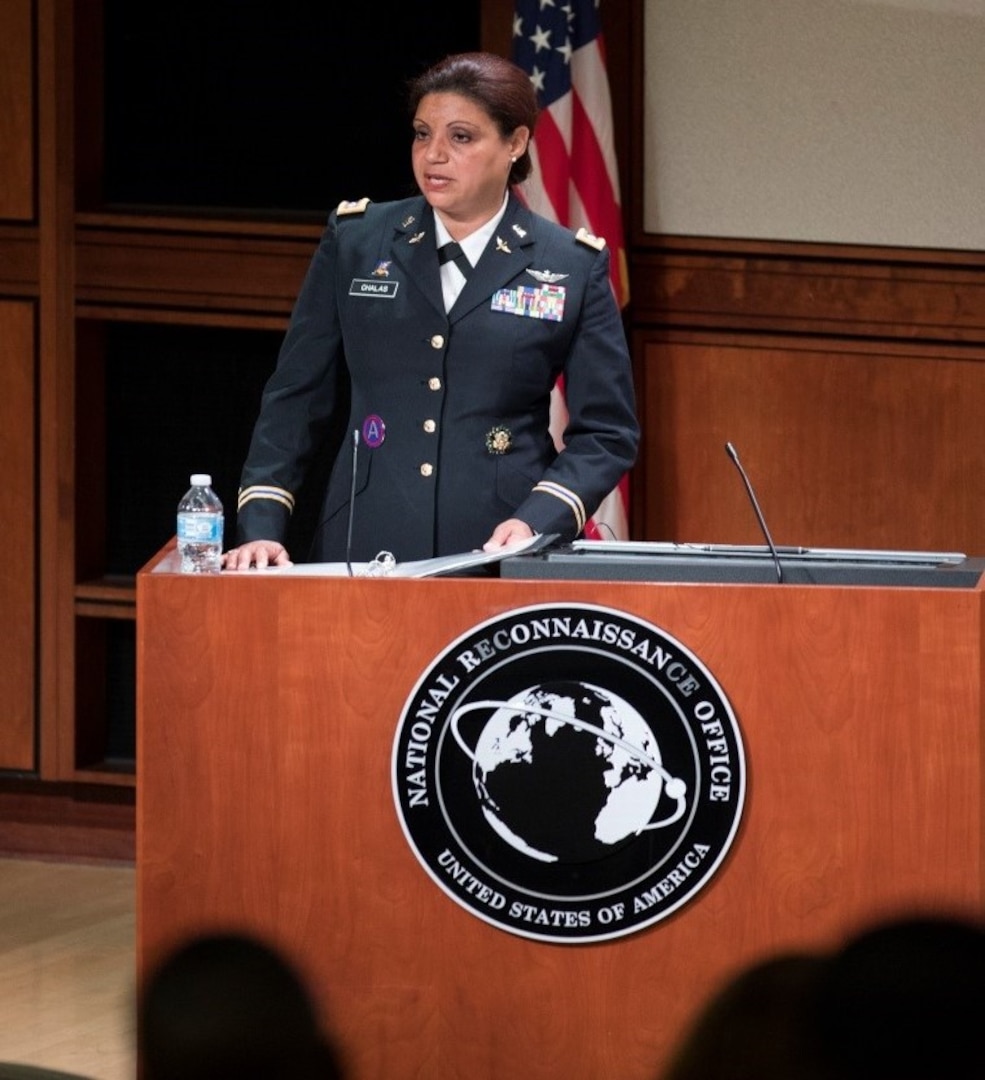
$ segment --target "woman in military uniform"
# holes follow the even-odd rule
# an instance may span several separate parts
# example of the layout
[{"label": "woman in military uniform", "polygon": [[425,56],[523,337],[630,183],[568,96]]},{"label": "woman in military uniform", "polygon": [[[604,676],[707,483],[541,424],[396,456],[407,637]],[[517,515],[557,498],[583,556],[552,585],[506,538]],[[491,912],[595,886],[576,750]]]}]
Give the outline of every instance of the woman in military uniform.
[{"label": "woman in military uniform", "polygon": [[[619,309],[611,291],[605,240],[570,231],[531,212],[511,189],[531,172],[529,147],[537,116],[536,96],[526,72],[491,53],[448,57],[411,83],[412,163],[419,196],[391,203],[344,202],[331,215],[305,279],[274,371],[265,389],[238,497],[238,546],[225,554],[226,569],[289,563],[284,541],[298,491],[312,459],[323,447],[340,409],[347,409],[348,432],[335,461],[309,558],[314,561],[369,560],[384,548],[402,562],[474,550],[492,551],[539,533],[575,539],[599,504],[634,463],[639,437],[629,356]],[[569,418],[560,453],[549,431],[550,392],[562,375]]]}]

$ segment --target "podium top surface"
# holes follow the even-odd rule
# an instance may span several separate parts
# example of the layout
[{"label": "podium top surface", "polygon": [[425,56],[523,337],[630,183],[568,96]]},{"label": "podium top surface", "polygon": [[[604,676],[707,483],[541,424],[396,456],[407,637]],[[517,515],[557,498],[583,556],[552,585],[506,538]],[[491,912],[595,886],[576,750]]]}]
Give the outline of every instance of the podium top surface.
[{"label": "podium top surface", "polygon": [[732,545],[618,541],[577,541],[569,545],[503,560],[500,573],[505,578],[714,583],[769,583],[950,588],[976,588],[985,570],[985,558],[971,558],[960,552],[780,547]]},{"label": "podium top surface", "polygon": [[[428,561],[429,573],[415,571],[416,564],[404,564],[404,572],[380,575],[383,581],[427,577],[491,577],[509,580],[547,580],[714,584],[774,584],[927,588],[971,590],[979,586],[985,573],[985,557],[969,557],[962,553],[897,550],[776,547],[776,556],[767,546],[618,541],[578,541],[568,544],[545,547],[474,564],[464,557]],[[277,567],[248,573],[250,578],[321,577],[366,579],[365,568],[354,565],[351,572],[346,564],[299,564],[287,568]],[[177,552],[171,544],[145,567],[140,576],[179,573]]]}]

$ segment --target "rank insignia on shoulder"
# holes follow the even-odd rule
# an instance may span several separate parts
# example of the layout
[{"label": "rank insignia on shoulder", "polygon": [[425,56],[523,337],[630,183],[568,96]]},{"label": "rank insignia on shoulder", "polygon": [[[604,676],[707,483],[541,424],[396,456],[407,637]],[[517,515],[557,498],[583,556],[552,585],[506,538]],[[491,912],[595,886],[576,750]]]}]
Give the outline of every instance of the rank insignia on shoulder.
[{"label": "rank insignia on shoulder", "polygon": [[582,227],[577,231],[575,239],[580,242],[592,247],[600,251],[605,247],[606,243],[605,239],[589,233],[586,229]]},{"label": "rank insignia on shoulder", "polygon": [[337,208],[337,214],[341,216],[361,213],[365,212],[370,202],[368,196],[355,201],[342,201]]}]

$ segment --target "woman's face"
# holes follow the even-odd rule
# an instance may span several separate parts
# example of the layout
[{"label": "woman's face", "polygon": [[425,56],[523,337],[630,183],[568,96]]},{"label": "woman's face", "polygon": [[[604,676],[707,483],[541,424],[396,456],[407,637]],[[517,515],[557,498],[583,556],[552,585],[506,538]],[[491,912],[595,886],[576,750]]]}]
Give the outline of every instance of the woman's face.
[{"label": "woman's face", "polygon": [[423,195],[448,224],[458,223],[465,227],[459,238],[494,215],[499,209],[505,194],[512,156],[520,157],[526,148],[529,133],[527,127],[520,127],[505,139],[482,107],[470,99],[455,93],[430,93],[420,100],[413,123],[412,163],[416,181]]}]

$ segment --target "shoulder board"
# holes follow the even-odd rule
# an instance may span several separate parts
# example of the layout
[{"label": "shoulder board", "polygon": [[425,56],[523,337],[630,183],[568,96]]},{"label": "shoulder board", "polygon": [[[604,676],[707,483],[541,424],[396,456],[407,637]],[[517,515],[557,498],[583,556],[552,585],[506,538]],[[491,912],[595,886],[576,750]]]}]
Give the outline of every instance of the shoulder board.
[{"label": "shoulder board", "polygon": [[600,251],[605,247],[606,243],[604,238],[595,236],[587,232],[586,228],[580,228],[577,232],[575,237],[576,241],[583,243]]},{"label": "shoulder board", "polygon": [[342,201],[337,208],[337,213],[339,216],[356,214],[360,214],[365,212],[370,202],[369,197],[365,197],[357,201]]}]

